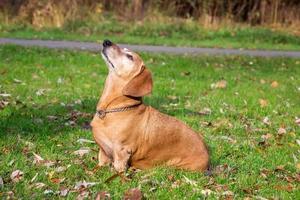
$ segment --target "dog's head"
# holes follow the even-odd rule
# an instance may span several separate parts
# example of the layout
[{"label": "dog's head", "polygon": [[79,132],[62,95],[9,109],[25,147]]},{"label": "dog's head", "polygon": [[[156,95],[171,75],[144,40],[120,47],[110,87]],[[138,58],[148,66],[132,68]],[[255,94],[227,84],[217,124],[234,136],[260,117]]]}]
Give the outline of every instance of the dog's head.
[{"label": "dog's head", "polygon": [[142,60],[139,55],[125,48],[121,48],[115,44],[108,40],[104,40],[103,44],[103,48],[101,54],[107,65],[110,71],[110,73],[114,73],[118,78],[122,79],[124,83],[122,91],[123,95],[137,97],[141,97],[151,93],[152,89],[152,78],[151,73],[145,66]]}]

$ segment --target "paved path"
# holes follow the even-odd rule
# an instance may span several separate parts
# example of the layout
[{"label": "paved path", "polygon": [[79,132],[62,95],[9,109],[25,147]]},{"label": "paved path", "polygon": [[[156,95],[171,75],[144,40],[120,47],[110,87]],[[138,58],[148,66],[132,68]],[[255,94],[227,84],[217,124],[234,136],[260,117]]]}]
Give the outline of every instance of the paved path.
[{"label": "paved path", "polygon": [[[186,54],[216,55],[247,55],[251,56],[272,57],[289,57],[300,58],[300,51],[286,51],[264,50],[246,50],[232,49],[210,48],[204,48],[182,47],[155,46],[149,45],[136,45],[120,44],[120,46],[125,47],[131,50],[136,51],[152,52],[161,53]],[[94,42],[88,42],[66,41],[39,40],[12,39],[6,38],[0,38],[0,44],[14,44],[24,46],[37,46],[51,48],[65,49],[69,49],[86,50],[96,52],[101,49],[101,44]]]}]

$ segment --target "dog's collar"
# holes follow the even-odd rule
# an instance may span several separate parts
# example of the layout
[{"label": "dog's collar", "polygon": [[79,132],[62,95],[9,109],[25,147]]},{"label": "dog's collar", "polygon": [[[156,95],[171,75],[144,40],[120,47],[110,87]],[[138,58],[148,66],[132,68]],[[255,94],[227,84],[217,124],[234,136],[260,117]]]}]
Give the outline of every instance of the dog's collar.
[{"label": "dog's collar", "polygon": [[103,109],[97,110],[96,115],[97,113],[97,115],[100,119],[104,119],[104,118],[108,113],[121,112],[127,111],[135,108],[141,105],[142,103],[142,101],[139,102],[139,103],[123,107],[108,109]]}]

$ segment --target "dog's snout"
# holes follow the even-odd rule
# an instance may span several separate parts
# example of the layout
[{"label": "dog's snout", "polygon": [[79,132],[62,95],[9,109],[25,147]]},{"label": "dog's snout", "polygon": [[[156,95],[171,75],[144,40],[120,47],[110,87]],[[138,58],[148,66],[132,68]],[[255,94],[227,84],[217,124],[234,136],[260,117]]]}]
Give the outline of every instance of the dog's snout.
[{"label": "dog's snout", "polygon": [[109,40],[108,41],[107,39],[103,41],[103,47],[107,47],[112,46],[113,43]]}]

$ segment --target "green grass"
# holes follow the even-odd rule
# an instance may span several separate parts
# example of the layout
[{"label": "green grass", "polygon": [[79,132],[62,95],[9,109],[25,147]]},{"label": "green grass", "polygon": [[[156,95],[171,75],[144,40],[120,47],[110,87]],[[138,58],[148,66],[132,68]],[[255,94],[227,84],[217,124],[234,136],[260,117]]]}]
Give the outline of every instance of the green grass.
[{"label": "green grass", "polygon": [[[11,190],[16,199],[59,199],[58,194],[44,194],[45,190],[59,191],[63,187],[71,189],[66,199],[74,199],[79,193],[74,187],[77,181],[97,182],[98,184],[89,188],[90,198],[94,197],[98,191],[108,191],[113,199],[120,199],[125,191],[138,186],[147,199],[205,199],[201,191],[208,189],[214,192],[208,199],[224,198],[223,192],[232,191],[235,199],[242,199],[246,197],[259,198],[300,199],[299,176],[299,146],[296,141],[299,137],[299,127],[295,122],[295,117],[300,117],[300,60],[279,58],[270,59],[243,57],[196,57],[150,54],[142,54],[144,61],[153,73],[155,86],[152,96],[146,97],[145,102],[163,112],[181,119],[195,130],[202,133],[210,149],[213,172],[212,176],[166,168],[161,168],[137,172],[130,182],[122,183],[118,177],[108,184],[103,182],[114,173],[109,168],[105,168],[92,175],[88,172],[96,165],[97,145],[87,143],[81,144],[76,141],[81,138],[93,140],[91,131],[83,128],[84,124],[90,122],[102,89],[107,70],[99,55],[90,53],[52,50],[37,48],[25,48],[14,46],[0,46],[0,94],[11,94],[11,98],[0,96],[0,100],[10,102],[0,113],[0,176],[4,181],[4,186],[0,188],[0,199],[5,198]],[[39,154],[46,160],[54,161],[55,165],[50,167],[34,164],[33,152]],[[24,172],[24,176],[19,183],[13,183],[10,178],[11,173],[18,169]],[[81,158],[72,153],[82,147],[89,147],[93,150]],[[210,85],[220,80],[227,80],[227,87],[223,89],[212,89]],[[212,110],[211,115],[201,115],[195,114],[206,107]],[[39,181],[47,185],[39,190],[33,185]],[[265,99],[269,103],[264,107],[260,106],[259,99]],[[280,127],[284,127],[286,133],[281,136],[277,133]],[[264,142],[261,136],[268,133],[272,136]],[[57,167],[67,167],[64,172],[56,172]],[[267,125],[262,122],[266,116],[272,124]],[[65,178],[62,183],[55,183],[56,178]],[[277,81],[278,87],[270,87],[272,81]],[[67,125],[71,119],[76,123],[72,126]],[[57,120],[49,119],[49,116],[57,116]],[[30,181],[38,173],[36,180]]]},{"label": "green grass", "polygon": [[64,40],[99,41],[108,38],[118,43],[143,44],[159,45],[180,46],[205,47],[234,48],[257,49],[293,50],[300,50],[300,37],[290,34],[287,32],[272,31],[266,28],[253,27],[227,28],[220,28],[217,30],[211,30],[205,29],[195,22],[191,21],[159,22],[151,22],[145,21],[143,24],[130,22],[120,22],[116,20],[108,19],[97,23],[93,22],[78,21],[70,23],[59,29],[51,28],[45,28],[40,30],[36,30],[29,26],[19,25],[0,25],[0,37],[11,37],[16,38],[39,39]]}]

